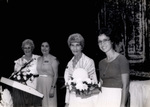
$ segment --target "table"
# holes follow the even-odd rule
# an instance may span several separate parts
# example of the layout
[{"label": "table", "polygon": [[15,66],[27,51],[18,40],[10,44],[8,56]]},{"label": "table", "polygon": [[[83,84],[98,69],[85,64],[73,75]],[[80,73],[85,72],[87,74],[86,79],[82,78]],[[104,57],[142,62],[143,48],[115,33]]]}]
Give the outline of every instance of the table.
[{"label": "table", "polygon": [[14,107],[22,107],[34,105],[41,105],[42,98],[45,96],[43,94],[39,92],[35,89],[26,85],[20,83],[16,81],[3,77],[1,77],[0,82],[4,84],[5,85],[12,87],[11,95],[12,95]]},{"label": "table", "polygon": [[139,81],[141,80],[137,80],[135,81],[131,81],[130,84],[129,93],[130,91],[130,107],[150,107],[150,80],[145,80]]}]

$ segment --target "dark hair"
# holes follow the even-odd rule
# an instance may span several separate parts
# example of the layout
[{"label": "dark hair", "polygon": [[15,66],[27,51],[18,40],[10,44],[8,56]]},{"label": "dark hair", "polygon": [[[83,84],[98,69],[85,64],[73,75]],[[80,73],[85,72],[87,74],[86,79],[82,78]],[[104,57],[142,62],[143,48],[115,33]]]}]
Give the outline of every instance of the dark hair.
[{"label": "dark hair", "polygon": [[119,28],[118,27],[114,27],[113,29],[109,27],[104,27],[100,29],[98,36],[102,34],[105,34],[108,38],[109,36],[109,38],[113,44],[118,44],[121,40],[122,39],[121,34],[119,31]]},{"label": "dark hair", "polygon": [[104,27],[100,29],[98,36],[102,35],[103,34],[107,36],[108,38],[109,36],[109,38],[112,43],[112,46],[114,50],[115,48],[116,43],[115,38],[113,34],[112,29],[109,27]]},{"label": "dark hair", "polygon": [[104,27],[100,29],[99,32],[98,36],[102,34],[104,34],[111,39],[109,40],[112,40],[112,29],[110,28]]}]

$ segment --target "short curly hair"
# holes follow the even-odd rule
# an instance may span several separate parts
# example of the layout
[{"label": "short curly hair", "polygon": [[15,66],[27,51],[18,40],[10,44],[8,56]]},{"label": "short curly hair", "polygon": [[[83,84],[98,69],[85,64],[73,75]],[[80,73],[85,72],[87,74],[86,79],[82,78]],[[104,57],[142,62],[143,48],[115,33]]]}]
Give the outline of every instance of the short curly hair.
[{"label": "short curly hair", "polygon": [[28,44],[30,45],[32,50],[34,50],[35,46],[33,40],[29,39],[25,39],[22,43],[22,47],[21,45],[22,49],[24,49],[24,47],[27,43]]},{"label": "short curly hair", "polygon": [[71,43],[80,43],[80,44],[83,50],[84,46],[84,39],[82,35],[78,33],[73,33],[75,34],[71,34],[68,38],[68,42],[67,40],[69,48],[70,47]]}]

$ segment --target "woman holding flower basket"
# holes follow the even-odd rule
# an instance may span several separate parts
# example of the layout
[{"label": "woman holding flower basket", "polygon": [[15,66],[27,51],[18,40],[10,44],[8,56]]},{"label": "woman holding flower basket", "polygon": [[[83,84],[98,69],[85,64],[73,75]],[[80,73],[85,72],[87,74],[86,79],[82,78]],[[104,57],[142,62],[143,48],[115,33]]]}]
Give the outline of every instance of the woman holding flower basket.
[{"label": "woman holding flower basket", "polygon": [[95,102],[97,97],[97,95],[92,95],[92,91],[94,88],[98,88],[97,85],[97,78],[95,69],[95,65],[94,60],[85,55],[82,51],[84,47],[84,38],[79,33],[75,33],[71,35],[70,35],[68,39],[68,45],[73,55],[74,55],[70,61],[68,62],[67,67],[65,70],[64,76],[65,82],[66,87],[67,85],[66,92],[66,96],[65,101],[66,105],[64,106],[69,107],[94,107]]}]

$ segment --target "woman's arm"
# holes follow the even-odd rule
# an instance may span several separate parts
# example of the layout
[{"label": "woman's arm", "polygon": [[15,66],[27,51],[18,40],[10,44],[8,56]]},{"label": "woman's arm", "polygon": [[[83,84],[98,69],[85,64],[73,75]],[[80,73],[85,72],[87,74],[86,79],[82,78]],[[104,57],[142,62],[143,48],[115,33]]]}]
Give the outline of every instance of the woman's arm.
[{"label": "woman's arm", "polygon": [[54,60],[52,64],[53,71],[54,73],[54,77],[52,85],[52,88],[56,88],[55,87],[57,81],[58,75],[58,68],[59,64],[58,60]]},{"label": "woman's arm", "polygon": [[125,107],[125,103],[126,104],[129,92],[129,84],[130,80],[129,76],[130,74],[129,63],[125,56],[122,55],[120,58],[119,64],[121,72],[121,76],[122,86],[122,90],[121,103],[120,107]]},{"label": "woman's arm", "polygon": [[88,73],[89,77],[95,81],[95,83],[98,83],[96,71],[95,66],[95,64],[93,60],[89,61],[88,62],[86,65],[86,69],[88,70]]},{"label": "woman's arm", "polygon": [[[65,107],[68,107],[69,103],[70,96],[69,89],[66,87],[65,101],[66,105],[65,103]],[[66,67],[64,74],[65,86],[67,82],[70,77],[69,72],[68,66],[70,65],[67,65],[67,69]]]},{"label": "woman's arm", "polygon": [[126,102],[128,97],[129,91],[129,74],[127,73],[125,73],[121,75],[122,79],[122,83],[123,85],[122,90],[121,103],[120,107],[125,107]]},{"label": "woman's arm", "polygon": [[15,65],[14,66],[14,72],[19,71],[23,65],[23,59],[21,58],[17,59],[19,60],[14,61]]},{"label": "woman's arm", "polygon": [[54,74],[53,82],[52,83],[50,92],[49,96],[51,97],[54,97],[55,89],[58,76],[58,68],[59,62],[56,60],[55,59],[52,63],[52,67]]}]

